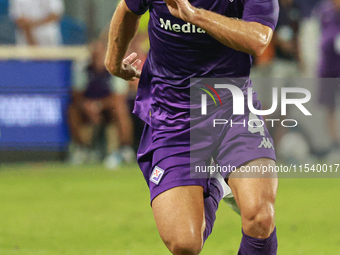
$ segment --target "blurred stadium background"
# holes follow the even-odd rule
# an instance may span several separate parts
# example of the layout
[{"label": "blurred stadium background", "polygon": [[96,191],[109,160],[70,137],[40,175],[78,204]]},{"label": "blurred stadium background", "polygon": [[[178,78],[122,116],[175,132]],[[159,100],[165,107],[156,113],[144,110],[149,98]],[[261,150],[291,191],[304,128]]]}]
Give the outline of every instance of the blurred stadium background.
[{"label": "blurred stadium background", "polygon": [[[102,82],[91,82],[92,68],[100,70],[109,22],[118,1],[100,0],[63,0],[64,10],[58,19],[62,40],[58,45],[23,45],[17,42],[16,32],[18,24],[11,12],[10,0],[0,0],[0,254],[99,254],[169,254],[159,238],[149,204],[148,190],[131,153],[137,147],[143,124],[131,114],[137,83],[133,82],[127,83],[104,76],[99,79],[109,79],[113,86],[101,88],[104,95],[95,95],[91,89]],[[313,119],[304,119],[292,110],[288,116],[299,120],[299,127],[287,132],[279,129],[271,130],[277,144],[279,162],[284,164],[325,163],[329,164],[340,163],[339,141],[332,135],[327,123],[340,121],[338,107],[335,115],[330,115],[317,101],[317,69],[321,53],[320,42],[322,34],[318,11],[324,3],[320,0],[282,0],[280,21],[272,44],[263,56],[255,61],[253,71],[254,85],[266,107],[268,99],[268,86],[263,86],[278,77],[285,82],[283,86],[293,86],[288,78],[304,79],[303,85],[312,92],[312,99],[308,106],[313,112]],[[277,204],[277,222],[279,241],[279,255],[317,254],[340,254],[340,179],[312,178],[283,178],[280,182]],[[228,207],[221,203],[214,231],[201,254],[236,254],[241,235],[240,220]],[[131,46],[131,51],[136,51],[144,60],[148,49],[147,34],[147,15],[143,16],[139,33]],[[340,33],[335,40],[339,47],[335,54],[340,54]],[[106,112],[113,109],[118,115],[112,116]]]}]

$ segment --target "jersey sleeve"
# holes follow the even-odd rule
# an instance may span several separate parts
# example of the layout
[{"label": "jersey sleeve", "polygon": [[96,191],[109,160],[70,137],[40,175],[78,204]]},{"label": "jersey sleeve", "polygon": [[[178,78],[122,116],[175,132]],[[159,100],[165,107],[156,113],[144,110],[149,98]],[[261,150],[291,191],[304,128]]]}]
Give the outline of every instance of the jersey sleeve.
[{"label": "jersey sleeve", "polygon": [[279,13],[279,5],[278,0],[245,0],[244,6],[244,10],[242,19],[249,22],[257,22],[269,27],[274,30],[277,24]]},{"label": "jersey sleeve", "polygon": [[131,11],[137,15],[141,15],[145,13],[148,9],[149,8],[149,4],[148,0],[125,0],[125,2],[127,6]]}]

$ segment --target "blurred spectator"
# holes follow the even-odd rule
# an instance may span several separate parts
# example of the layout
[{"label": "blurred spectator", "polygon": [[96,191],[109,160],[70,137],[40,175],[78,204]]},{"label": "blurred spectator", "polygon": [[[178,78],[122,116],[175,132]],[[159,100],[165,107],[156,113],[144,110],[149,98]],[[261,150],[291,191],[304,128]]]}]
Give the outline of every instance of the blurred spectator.
[{"label": "blurred spectator", "polygon": [[[269,67],[269,77],[274,78],[274,80],[267,81],[263,81],[264,85],[261,91],[262,97],[261,97],[264,108],[269,109],[272,104],[272,87],[277,87],[279,91],[281,87],[285,87],[294,86],[292,78],[300,77],[300,67],[301,67],[298,43],[298,36],[300,21],[300,13],[297,5],[296,0],[279,0],[280,6],[280,10],[278,22],[276,29],[274,33],[272,42],[273,44],[274,57]],[[278,147],[281,139],[285,134],[287,130],[281,126],[269,129],[274,140],[275,145]],[[269,118],[282,119],[282,117],[278,111],[272,114]],[[289,113],[289,107],[288,109],[288,115]],[[269,82],[272,84],[267,84]]]},{"label": "blurred spectator", "polygon": [[297,0],[297,2],[300,8],[300,10],[302,17],[306,18],[310,16],[314,7],[322,0]]},{"label": "blurred spectator", "polygon": [[[298,40],[298,35],[300,24],[300,12],[296,0],[279,0],[280,8],[278,23],[273,35],[273,40],[262,56],[255,58],[254,65],[251,77],[254,78],[276,78],[274,87],[282,87],[290,84],[286,84],[287,78],[300,77],[300,54]],[[261,88],[262,100],[265,107],[271,105],[271,92],[266,86]]]},{"label": "blurred spectator", "polygon": [[[319,11],[321,26],[321,31],[320,46],[321,50],[318,74],[320,78],[340,78],[340,0],[330,0],[323,2]],[[340,144],[339,129],[336,116],[336,98],[340,90],[340,83],[339,79],[325,80],[323,79],[319,84],[319,89],[318,98],[321,105],[325,106],[327,113],[327,120],[329,135],[333,143],[333,148],[340,149]],[[337,160],[339,160],[339,155],[337,155]]]},{"label": "blurred spectator", "polygon": [[[86,68],[86,74],[79,73],[81,78],[87,78],[87,81],[77,81],[77,89],[73,93],[73,101],[69,109],[69,121],[73,143],[75,144],[71,158],[71,162],[75,164],[80,164],[86,162],[92,158],[102,160],[106,154],[106,142],[105,129],[112,120],[117,126],[118,132],[119,148],[106,157],[104,161],[106,166],[112,169],[116,167],[124,161],[130,162],[134,160],[135,154],[131,147],[132,141],[132,123],[127,104],[128,83],[120,78],[112,77],[107,71],[104,65],[104,60],[106,52],[106,43],[99,41],[93,44],[91,50],[91,59],[89,64]],[[90,124],[93,128],[91,139],[86,139],[88,136],[83,134],[82,129],[86,124]],[[105,141],[101,145],[101,149],[96,148],[96,144],[100,139]],[[86,86],[82,89],[82,85]]]},{"label": "blurred spectator", "polygon": [[64,11],[64,4],[62,0],[10,0],[10,15],[16,24],[17,28],[16,33],[16,41],[18,45],[31,45],[54,46],[61,44],[62,40],[59,21]]},{"label": "blurred spectator", "polygon": [[319,2],[323,0],[297,0],[298,4],[300,8],[300,12],[302,17],[299,30],[299,42],[300,56],[302,64],[301,76],[305,78],[316,78],[316,72],[319,53],[319,46],[318,42],[319,36],[319,23],[317,18],[313,14],[315,9],[318,8]]},{"label": "blurred spectator", "polygon": [[273,41],[275,49],[276,54],[276,58],[273,64],[272,69],[272,78],[288,78],[299,77],[299,64],[300,60],[299,53],[298,37],[300,18],[300,12],[295,0],[280,0],[280,11],[278,23],[274,34]]}]

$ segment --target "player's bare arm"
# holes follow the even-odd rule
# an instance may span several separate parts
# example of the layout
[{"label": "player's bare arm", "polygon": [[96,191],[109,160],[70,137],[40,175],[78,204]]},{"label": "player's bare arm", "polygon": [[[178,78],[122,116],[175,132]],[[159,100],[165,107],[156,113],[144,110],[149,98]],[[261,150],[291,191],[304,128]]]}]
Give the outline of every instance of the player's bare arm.
[{"label": "player's bare arm", "polygon": [[273,34],[273,30],[269,27],[256,22],[247,22],[239,19],[231,18],[206,10],[197,8],[191,5],[188,0],[164,0],[166,3],[171,14],[201,28],[213,37],[225,45],[236,50],[241,51],[256,56],[262,55],[272,39]]},{"label": "player's bare arm", "polygon": [[109,72],[113,75],[117,76],[126,80],[132,80],[140,77],[141,71],[137,69],[141,62],[137,57],[137,53],[131,53],[128,57],[124,59],[128,48],[137,31],[139,24],[140,16],[133,13],[129,10],[125,2],[126,1],[121,1],[118,5],[116,10],[111,21],[109,32],[108,47],[105,62],[106,67]]}]

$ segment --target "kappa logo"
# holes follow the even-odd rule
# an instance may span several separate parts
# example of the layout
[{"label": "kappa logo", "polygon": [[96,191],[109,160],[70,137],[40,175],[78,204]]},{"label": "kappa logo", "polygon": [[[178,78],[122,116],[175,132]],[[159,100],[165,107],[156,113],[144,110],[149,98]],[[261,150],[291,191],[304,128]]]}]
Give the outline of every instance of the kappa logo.
[{"label": "kappa logo", "polygon": [[164,170],[160,168],[157,166],[156,166],[153,171],[150,178],[150,181],[156,184],[157,185],[158,185],[164,173]]},{"label": "kappa logo", "polygon": [[258,147],[258,148],[262,148],[263,147],[267,149],[274,149],[274,147],[270,141],[269,138],[263,137],[263,139],[261,143]]}]

